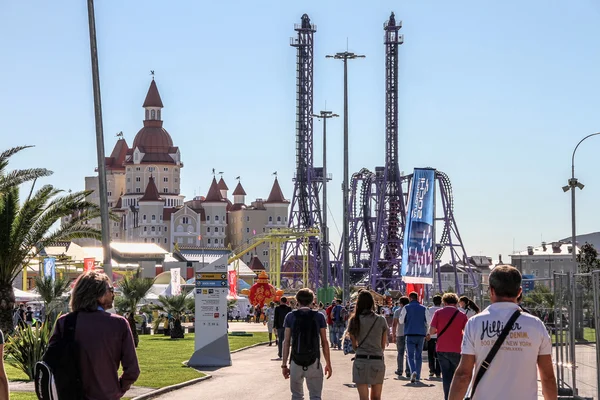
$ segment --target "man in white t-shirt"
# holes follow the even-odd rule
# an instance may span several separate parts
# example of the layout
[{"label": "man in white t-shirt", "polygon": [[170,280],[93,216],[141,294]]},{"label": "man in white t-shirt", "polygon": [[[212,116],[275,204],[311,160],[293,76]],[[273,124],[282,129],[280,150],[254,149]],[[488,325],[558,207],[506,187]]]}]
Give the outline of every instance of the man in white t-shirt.
[{"label": "man in white t-shirt", "polygon": [[[487,370],[477,387],[472,399],[477,400],[503,400],[507,399],[536,400],[538,391],[537,376],[538,370],[541,381],[544,400],[557,399],[557,387],[552,362],[552,346],[550,337],[541,320],[529,314],[523,313],[517,319],[499,351],[489,365]],[[464,333],[460,363],[455,373],[448,400],[462,400],[472,384],[471,379],[475,377],[485,359],[513,313],[519,309],[517,298],[521,292],[521,275],[517,269],[506,265],[494,267],[489,277],[490,297],[492,304],[482,312],[468,320]]]}]

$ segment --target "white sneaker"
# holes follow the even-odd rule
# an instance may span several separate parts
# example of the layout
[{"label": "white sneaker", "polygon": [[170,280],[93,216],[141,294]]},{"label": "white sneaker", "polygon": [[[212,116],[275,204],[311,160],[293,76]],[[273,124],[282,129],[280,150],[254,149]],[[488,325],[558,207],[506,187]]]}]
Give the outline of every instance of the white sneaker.
[{"label": "white sneaker", "polygon": [[417,379],[417,373],[415,372],[414,371],[411,375],[411,383],[415,383]]}]

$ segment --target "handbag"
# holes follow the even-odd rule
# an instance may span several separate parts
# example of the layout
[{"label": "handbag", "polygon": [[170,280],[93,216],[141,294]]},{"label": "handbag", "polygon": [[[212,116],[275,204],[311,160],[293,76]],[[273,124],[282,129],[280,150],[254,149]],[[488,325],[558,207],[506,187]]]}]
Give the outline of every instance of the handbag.
[{"label": "handbag", "polygon": [[508,335],[514,324],[518,318],[521,314],[521,310],[517,309],[512,315],[504,327],[500,335],[487,355],[485,359],[481,365],[478,371],[473,384],[470,392],[463,400],[471,400],[479,383],[489,368],[491,363]]}]

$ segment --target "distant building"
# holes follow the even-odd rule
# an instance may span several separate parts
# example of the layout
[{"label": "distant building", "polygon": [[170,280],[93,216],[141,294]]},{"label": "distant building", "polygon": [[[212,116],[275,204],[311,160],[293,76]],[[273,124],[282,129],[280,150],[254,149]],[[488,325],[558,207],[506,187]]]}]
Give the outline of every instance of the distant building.
[{"label": "distant building", "polygon": [[[575,263],[572,260],[572,243],[556,242],[549,243],[543,242],[540,247],[528,246],[527,250],[514,253],[510,255],[511,259],[511,264],[519,270],[524,275],[532,275],[537,279],[547,279],[548,285],[555,272],[562,273],[569,272],[573,272]],[[580,250],[578,246],[576,250],[578,254]]]}]

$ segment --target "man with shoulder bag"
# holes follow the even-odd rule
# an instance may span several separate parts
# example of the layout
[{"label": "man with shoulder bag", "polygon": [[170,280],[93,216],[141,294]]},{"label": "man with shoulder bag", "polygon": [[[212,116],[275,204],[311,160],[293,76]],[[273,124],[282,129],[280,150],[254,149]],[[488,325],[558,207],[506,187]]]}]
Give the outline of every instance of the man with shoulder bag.
[{"label": "man with shoulder bag", "polygon": [[538,371],[541,383],[544,400],[557,400],[557,386],[552,363],[552,345],[550,337],[541,320],[530,314],[522,313],[516,301],[521,291],[521,273],[512,266],[502,265],[494,268],[489,277],[489,291],[492,304],[484,311],[470,318],[466,325],[462,345],[462,355],[451,386],[449,400],[473,399],[478,400],[503,400],[507,399],[538,400]]}]

